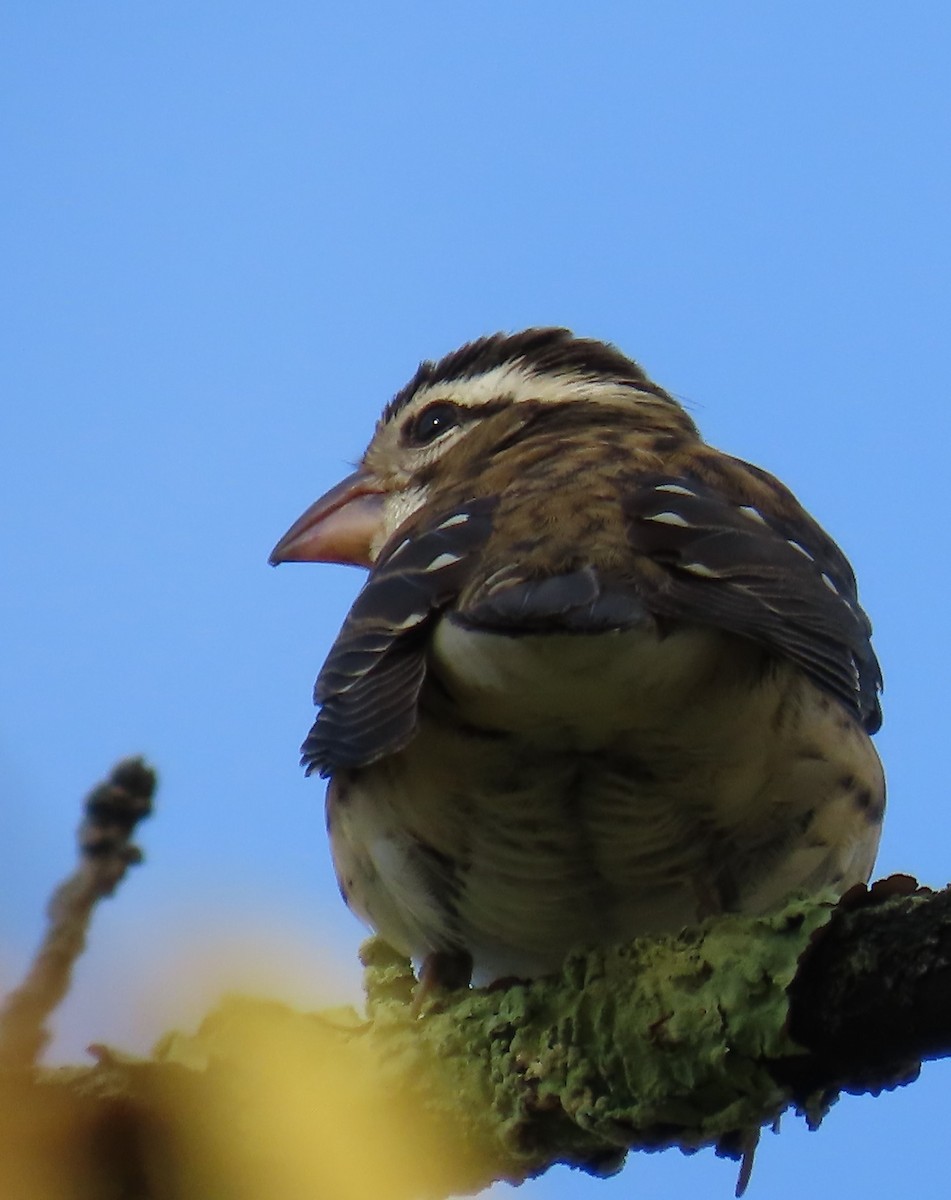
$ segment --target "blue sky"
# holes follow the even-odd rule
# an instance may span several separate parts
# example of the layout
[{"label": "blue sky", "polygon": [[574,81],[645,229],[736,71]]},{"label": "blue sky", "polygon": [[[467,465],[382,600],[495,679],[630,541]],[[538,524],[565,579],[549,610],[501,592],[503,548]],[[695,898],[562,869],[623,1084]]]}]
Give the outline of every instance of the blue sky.
[{"label": "blue sky", "polygon": [[[311,720],[310,685],[361,579],[354,569],[265,566],[273,541],[360,454],[380,408],[418,363],[483,332],[554,322],[615,341],[688,405],[710,441],[778,473],[839,541],[854,562],[886,675],[885,726],[878,740],[891,786],[879,871],[907,870],[938,886],[951,875],[951,821],[943,762],[947,679],[948,335],[951,9],[941,3],[733,3],[401,3],[70,3],[12,0],[1,17],[3,251],[0,377],[0,606],[4,667],[0,680],[0,986],[9,986],[30,956],[50,887],[70,867],[77,801],[120,755],[143,751],[162,772],[159,813],[141,834],[148,861],[102,911],[59,1027],[56,1055],[76,1060],[91,1039],[142,1049],[168,1024],[189,1025],[224,987],[252,988],[311,1006],[358,995],[355,950],[363,932],[338,899],[324,842],[321,784],[300,777],[296,749]],[[948,1067],[935,1063],[916,1085],[879,1099],[844,1099],[814,1136],[793,1119],[761,1145],[752,1186],[755,1200],[931,1193],[945,1157]],[[736,1170],[713,1154],[636,1156],[619,1179],[601,1184],[561,1169],[520,1189],[522,1200],[731,1194]]]}]

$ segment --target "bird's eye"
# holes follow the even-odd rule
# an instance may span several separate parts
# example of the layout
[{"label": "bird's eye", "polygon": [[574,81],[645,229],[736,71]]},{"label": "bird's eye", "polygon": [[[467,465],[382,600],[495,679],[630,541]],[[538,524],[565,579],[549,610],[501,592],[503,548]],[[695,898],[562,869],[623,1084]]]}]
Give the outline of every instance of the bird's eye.
[{"label": "bird's eye", "polygon": [[416,445],[427,445],[431,443],[444,432],[460,423],[459,410],[456,404],[447,401],[433,403],[423,410],[409,423],[404,432],[404,439]]}]

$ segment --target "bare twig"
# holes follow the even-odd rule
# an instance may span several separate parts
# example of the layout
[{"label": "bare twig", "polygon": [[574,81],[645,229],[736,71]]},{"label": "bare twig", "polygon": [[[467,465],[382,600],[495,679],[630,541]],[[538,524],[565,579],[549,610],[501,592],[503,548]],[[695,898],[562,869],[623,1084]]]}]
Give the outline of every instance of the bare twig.
[{"label": "bare twig", "polygon": [[50,1037],[45,1023],[68,991],[74,964],[85,947],[92,912],[97,902],[115,891],[129,867],[142,861],[142,853],[130,840],[139,821],[151,814],[156,778],[154,771],[140,758],[130,758],[117,763],[107,780],[96,786],[84,801],[84,816],[77,833],[80,858],[76,871],[55,890],[47,908],[48,928],[22,983],[8,995],[0,1009],[0,1066],[29,1066],[35,1063]]}]

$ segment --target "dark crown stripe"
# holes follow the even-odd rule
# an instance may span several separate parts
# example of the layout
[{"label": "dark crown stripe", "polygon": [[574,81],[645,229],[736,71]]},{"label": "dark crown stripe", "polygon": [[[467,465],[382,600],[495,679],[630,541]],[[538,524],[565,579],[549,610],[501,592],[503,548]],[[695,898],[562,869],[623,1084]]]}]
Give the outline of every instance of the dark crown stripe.
[{"label": "dark crown stripe", "polygon": [[530,328],[515,334],[499,333],[470,342],[439,360],[422,362],[413,378],[393,397],[384,414],[384,419],[391,418],[403,409],[422,387],[445,382],[468,380],[509,363],[521,364],[534,374],[574,373],[593,378],[606,378],[637,385],[641,389],[666,399],[666,393],[651,382],[641,368],[613,345],[592,339],[576,338],[568,328]]}]

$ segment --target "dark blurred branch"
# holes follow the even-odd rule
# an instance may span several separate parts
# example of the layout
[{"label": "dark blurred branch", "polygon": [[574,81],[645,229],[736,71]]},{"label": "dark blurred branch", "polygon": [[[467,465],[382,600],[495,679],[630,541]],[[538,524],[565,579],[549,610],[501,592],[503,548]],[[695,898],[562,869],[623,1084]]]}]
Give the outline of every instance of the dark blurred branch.
[{"label": "dark blurred branch", "polygon": [[140,758],[129,758],[117,764],[107,780],[96,786],[84,801],[84,816],[78,831],[79,862],[74,873],[55,890],[47,908],[48,928],[22,983],[6,997],[0,1009],[0,1067],[23,1067],[35,1063],[50,1037],[45,1023],[68,991],[75,962],[84,949],[91,916],[97,901],[114,893],[129,867],[142,861],[141,851],[130,841],[138,822],[150,815],[157,776]]},{"label": "dark blurred branch", "polygon": [[796,1043],[809,1051],[773,1065],[774,1074],[799,1097],[826,1092],[874,1092],[916,1079],[922,1061],[951,1055],[951,887],[939,892],[917,887],[912,877],[896,875],[873,885],[867,892],[855,889],[810,946],[789,989],[789,1032]]}]

